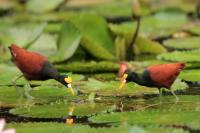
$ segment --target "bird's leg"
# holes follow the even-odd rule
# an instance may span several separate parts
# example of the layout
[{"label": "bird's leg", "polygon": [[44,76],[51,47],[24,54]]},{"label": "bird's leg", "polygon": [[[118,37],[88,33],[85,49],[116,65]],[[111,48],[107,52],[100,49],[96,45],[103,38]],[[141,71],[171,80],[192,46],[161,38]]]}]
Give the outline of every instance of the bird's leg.
[{"label": "bird's leg", "polygon": [[175,94],[173,90],[170,90],[173,96],[175,96],[176,100],[177,103],[179,100],[179,99],[176,94]]},{"label": "bird's leg", "polygon": [[33,97],[28,93],[32,90],[32,86],[31,88],[29,81],[25,86],[24,92],[24,96],[28,99],[34,99],[34,97]]},{"label": "bird's leg", "polygon": [[20,97],[24,96],[23,95],[20,90],[16,84],[17,80],[23,77],[23,74],[15,78],[12,82],[12,83]]},{"label": "bird's leg", "polygon": [[161,98],[162,94],[163,89],[162,88],[158,88],[159,92],[159,95]]}]

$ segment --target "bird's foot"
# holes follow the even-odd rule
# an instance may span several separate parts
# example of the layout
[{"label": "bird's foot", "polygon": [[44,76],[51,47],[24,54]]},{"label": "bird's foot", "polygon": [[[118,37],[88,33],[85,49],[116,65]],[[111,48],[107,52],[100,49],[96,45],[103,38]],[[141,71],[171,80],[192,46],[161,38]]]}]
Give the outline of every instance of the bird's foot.
[{"label": "bird's foot", "polygon": [[23,96],[28,99],[31,100],[33,100],[35,98],[28,93],[32,90],[32,86],[31,88],[30,84],[26,84],[28,85],[25,85],[24,91],[24,95]]},{"label": "bird's foot", "polygon": [[180,102],[179,101],[179,98],[178,97],[174,92],[174,91],[171,90],[172,95],[176,98],[175,104],[176,103]]},{"label": "bird's foot", "polygon": [[29,100],[33,100],[35,98],[28,93],[24,93],[24,97],[28,99]]}]

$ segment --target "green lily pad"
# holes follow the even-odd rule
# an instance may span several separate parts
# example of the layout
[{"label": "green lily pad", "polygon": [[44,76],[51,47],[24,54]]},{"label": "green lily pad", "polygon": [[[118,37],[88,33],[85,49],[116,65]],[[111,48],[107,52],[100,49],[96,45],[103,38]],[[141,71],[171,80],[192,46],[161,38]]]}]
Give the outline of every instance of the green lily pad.
[{"label": "green lily pad", "polygon": [[112,37],[108,30],[108,26],[105,20],[100,16],[93,14],[77,14],[69,19],[69,21],[73,23],[81,32],[82,36],[81,42],[81,46],[87,50],[91,55],[99,59],[113,59],[115,58],[113,54],[114,54],[114,45]]},{"label": "green lily pad", "polygon": [[198,70],[186,70],[182,71],[179,77],[180,78],[186,81],[197,82],[199,82],[200,80],[200,71]]},{"label": "green lily pad", "polygon": [[[70,92],[66,87],[56,86],[37,86],[39,87],[34,87],[32,91],[31,90],[30,95],[34,97],[33,103],[38,103],[42,104],[56,101],[57,100],[61,100],[66,99],[70,101],[71,100],[76,97],[73,97]],[[20,99],[19,95],[14,87],[2,86],[0,88],[0,106],[13,106],[26,104],[27,99]],[[25,87],[19,87],[20,92],[24,92]],[[78,98],[77,96],[76,98]]]},{"label": "green lily pad", "polygon": [[119,81],[102,82],[94,79],[89,79],[89,81],[85,82],[86,83],[82,86],[81,87],[81,91],[85,93],[89,93],[94,92],[99,95],[108,96],[117,96],[121,95],[136,96],[143,96],[145,94],[158,94],[158,89],[155,88],[151,88],[140,86],[134,83],[127,83],[124,88],[120,91],[118,89],[120,84]]},{"label": "green lily pad", "polygon": [[[129,96],[135,96],[139,97],[141,96],[148,95],[159,94],[158,89],[156,88],[151,88],[143,86],[141,86],[133,82],[127,83],[121,91],[119,90],[118,89],[120,85],[120,83],[121,82],[117,81],[104,82],[93,79],[89,79],[88,81],[84,83],[81,87],[81,91],[85,93],[89,93],[94,92],[99,95],[108,96],[120,96],[118,95],[124,96],[122,95]],[[176,80],[172,86],[172,89],[175,90],[184,90],[188,87],[186,83],[179,81],[181,80]]]},{"label": "green lily pad", "polygon": [[150,54],[158,54],[167,52],[167,51],[163,46],[158,43],[154,41],[152,41],[147,38],[142,37],[138,36],[138,38],[137,38],[135,43],[135,47],[138,51],[135,53]]},{"label": "green lily pad", "polygon": [[46,0],[41,1],[39,0],[29,0],[26,4],[26,9],[31,12],[38,13],[43,13],[51,11],[58,7],[60,4],[64,2],[64,0],[50,0],[52,1]]},{"label": "green lily pad", "polygon": [[16,44],[20,45],[22,47],[27,47],[33,43],[39,38],[42,33],[44,28],[45,28],[46,24],[44,23],[42,24],[41,24],[37,26],[36,27],[29,30],[22,28],[11,28],[6,31],[2,32],[0,36],[1,40],[3,44],[3,45],[8,46],[11,44],[15,43]]},{"label": "green lily pad", "polygon": [[[187,19],[185,14],[181,13],[173,13],[159,12],[161,13],[156,13],[155,15],[143,18],[141,21],[140,33],[142,36],[146,36],[151,38],[155,38],[159,37],[166,36],[170,35],[180,29],[183,25],[187,23]],[[124,22],[124,23],[117,25],[119,24],[110,24],[109,26],[112,32],[117,35],[122,35],[128,38],[131,38],[133,35],[134,30],[136,27],[136,23],[134,22]]]},{"label": "green lily pad", "polygon": [[29,108],[25,107],[20,107],[10,110],[10,113],[15,114],[26,117],[43,118],[63,118],[68,116],[69,108],[72,108],[70,107],[74,106],[74,110],[73,115],[80,116],[84,116],[99,113],[106,111],[109,109],[109,105],[101,103],[79,103],[75,104],[64,102],[55,102],[57,103],[53,103],[45,105],[36,105]]},{"label": "green lily pad", "polygon": [[65,71],[67,71],[79,73],[91,73],[108,72],[117,72],[119,68],[119,64],[114,62],[104,61],[97,62],[95,61],[85,62],[81,61],[83,62],[79,62],[75,61],[77,62],[71,62],[66,64],[58,65],[54,66],[61,71],[67,72]]},{"label": "green lily pad", "polygon": [[199,53],[200,55],[200,51],[198,48],[197,50],[187,51],[176,51],[168,53],[164,53],[157,56],[158,59],[168,61],[178,61],[187,62],[191,63],[200,62]]},{"label": "green lily pad", "polygon": [[47,57],[52,55],[56,53],[57,51],[56,45],[56,41],[55,37],[50,34],[44,33],[46,34],[42,34],[28,49],[28,50],[33,51],[40,53],[45,56],[47,56]]},{"label": "green lily pad", "polygon": [[161,133],[159,132],[168,133],[172,133],[170,132],[177,133],[188,133],[188,132],[181,129],[176,129],[168,127],[145,127],[132,126],[128,125],[123,126],[106,128],[107,127],[98,128],[94,128],[84,125],[75,124],[73,125],[67,125],[63,123],[56,123],[48,122],[50,123],[45,123],[39,122],[41,123],[14,123],[8,124],[7,128],[15,128],[17,132],[24,133],[28,133],[26,132],[32,133],[36,133],[34,132],[41,133],[58,132],[59,130],[59,133],[86,133],[90,132],[95,133],[109,133],[113,132],[120,133],[136,133],[134,132],[141,133]]},{"label": "green lily pad", "polygon": [[179,0],[173,1],[175,0],[170,0],[164,1],[160,0],[156,1],[158,0],[153,0],[151,4],[152,4],[152,10],[157,11],[163,10],[168,11],[172,11],[172,10],[184,12],[195,12],[195,10],[194,6],[196,2],[196,0],[189,0],[191,1],[185,0]]},{"label": "green lily pad", "polygon": [[176,49],[183,49],[181,50],[185,49],[188,50],[189,48],[189,50],[193,49],[200,48],[200,43],[199,45],[200,37],[187,37],[187,38],[171,39],[164,41],[164,45],[169,48]]},{"label": "green lily pad", "polygon": [[164,97],[164,96],[160,99],[156,98],[151,101],[147,100],[147,102],[151,103],[151,104],[142,110],[131,112],[114,113],[110,114],[104,114],[91,117],[90,120],[97,123],[108,122],[120,123],[125,121],[126,122],[130,124],[143,125],[185,125],[190,127],[194,129],[199,129],[200,127],[200,118],[198,115],[200,112],[200,108],[199,96],[179,96],[181,101],[176,104],[173,102],[174,98],[170,96],[171,97]]},{"label": "green lily pad", "polygon": [[[83,12],[90,12],[98,14],[107,18],[124,17],[129,17],[133,14],[132,13],[131,7],[132,1],[127,0],[119,1],[114,0],[110,0],[110,1],[103,2],[95,5],[87,5],[84,7],[79,7],[81,8]],[[140,11],[142,16],[150,14],[151,11],[149,7],[145,2],[141,1],[140,2]],[[72,8],[76,6],[72,6],[68,5]]]},{"label": "green lily pad", "polygon": [[53,57],[54,62],[58,62],[66,60],[73,56],[73,55],[77,49],[79,45],[81,37],[80,31],[71,23],[69,22],[65,22],[62,26],[59,35],[57,47],[58,47],[58,51],[54,57],[53,55],[54,59]]},{"label": "green lily pad", "polygon": [[199,25],[195,25],[190,28],[189,28],[185,30],[194,34],[200,35],[200,25],[198,24]]},{"label": "green lily pad", "polygon": [[96,79],[99,80],[101,80],[106,81],[115,79],[116,78],[116,74],[114,73],[102,73],[98,74],[99,73],[95,74],[92,74],[88,76]]}]

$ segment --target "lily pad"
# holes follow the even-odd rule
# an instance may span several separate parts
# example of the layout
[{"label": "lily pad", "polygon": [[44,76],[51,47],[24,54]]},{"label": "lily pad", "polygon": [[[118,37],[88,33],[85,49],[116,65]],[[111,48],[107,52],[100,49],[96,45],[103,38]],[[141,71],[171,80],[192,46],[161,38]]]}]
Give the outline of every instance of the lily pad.
[{"label": "lily pad", "polygon": [[187,38],[171,39],[164,41],[164,45],[169,48],[175,49],[188,50],[199,48],[200,48],[200,43],[199,45],[200,37],[187,37]]},{"label": "lily pad", "polygon": [[38,13],[43,13],[51,11],[58,7],[60,4],[64,2],[64,0],[50,0],[52,1],[46,0],[41,0],[43,1],[37,0],[29,0],[26,4],[26,9],[31,12]]},{"label": "lily pad", "polygon": [[185,30],[194,34],[200,35],[200,25],[198,24],[199,25],[194,25],[190,28],[189,28]]},{"label": "lily pad", "polygon": [[188,133],[188,132],[181,129],[176,129],[168,127],[142,127],[126,125],[125,126],[113,127],[108,128],[104,127],[100,128],[94,128],[84,125],[75,124],[73,125],[67,125],[63,123],[56,123],[48,122],[50,123],[45,123],[39,122],[41,123],[14,123],[8,124],[7,128],[15,128],[17,132],[23,133],[27,133],[28,130],[29,132],[30,133],[41,133],[58,132],[59,130],[59,133],[86,133],[90,132],[95,133],[108,133],[112,132],[121,133],[136,133],[134,132],[141,133],[161,133],[159,132],[168,133],[172,133],[170,132],[177,133]]},{"label": "lily pad", "polygon": [[197,50],[187,51],[176,51],[168,53],[164,53],[157,56],[158,59],[168,61],[176,61],[187,62],[191,63],[200,62],[199,53],[200,55],[200,51],[198,48]]},{"label": "lily pad", "polygon": [[187,81],[195,82],[199,82],[200,80],[200,71],[198,70],[186,70],[182,71],[179,77],[184,80]]},{"label": "lily pad", "polygon": [[74,106],[74,110],[73,115],[80,116],[84,116],[93,114],[103,112],[109,109],[109,105],[101,103],[79,103],[71,105],[73,104],[71,103],[66,103],[61,102],[57,103],[53,103],[45,105],[36,105],[29,108],[26,107],[26,108],[23,107],[17,108],[10,110],[10,113],[19,115],[21,116],[39,118],[64,118],[68,116],[69,108],[72,108],[70,107]]},{"label": "lily pad", "polygon": [[[153,103],[150,102],[151,104],[142,110],[131,112],[114,113],[110,114],[105,114],[94,116],[90,118],[91,121],[99,123],[106,122],[120,123],[125,121],[129,123],[129,124],[144,125],[185,125],[190,127],[194,129],[199,129],[200,127],[200,117],[198,117],[200,110],[199,96],[179,96],[181,101],[176,104],[175,105],[173,101],[172,103],[173,97],[164,97],[164,95],[161,99],[155,98],[157,99],[153,99]],[[162,100],[162,102],[161,103],[158,101]]]},{"label": "lily pad", "polygon": [[163,46],[158,43],[154,41],[152,41],[146,38],[138,36],[137,40],[136,38],[135,46],[138,51],[137,52],[137,53],[146,54],[158,54],[167,52],[167,51]]},{"label": "lily pad", "polygon": [[80,31],[71,23],[69,22],[65,22],[62,26],[59,35],[57,47],[58,47],[58,51],[54,57],[53,55],[54,59],[53,57],[54,62],[58,62],[66,60],[73,56],[73,55],[77,49],[79,45],[81,37]]},{"label": "lily pad", "polygon": [[44,28],[45,28],[46,24],[44,23],[42,24],[41,24],[37,26],[31,30],[26,29],[22,28],[11,28],[6,31],[2,32],[0,36],[1,40],[3,44],[3,45],[8,46],[13,43],[17,44],[23,47],[27,47],[33,43],[39,38],[42,33]]},{"label": "lily pad", "polygon": [[105,20],[100,16],[93,14],[77,14],[69,19],[69,21],[73,23],[81,32],[82,36],[81,42],[81,46],[87,50],[91,55],[99,59],[110,59],[110,60],[115,58],[113,54],[114,54],[114,43],[111,35],[108,30],[108,26]]},{"label": "lily pad", "polygon": [[66,64],[58,65],[54,66],[57,68],[61,71],[67,72],[65,71],[67,71],[79,73],[91,73],[108,72],[117,72],[119,68],[119,64],[114,62],[104,61],[97,62],[95,61],[85,62],[81,61],[83,62],[71,62]]},{"label": "lily pad", "polygon": [[42,34],[28,49],[28,50],[37,52],[43,54],[44,56],[48,56],[47,57],[52,55],[56,53],[57,51],[56,45],[56,41],[55,37],[50,34],[46,33],[44,34]]},{"label": "lily pad", "polygon": [[86,83],[82,86],[81,87],[81,91],[85,93],[89,93],[94,92],[98,95],[109,96],[117,96],[121,95],[121,96],[125,95],[130,96],[142,96],[146,94],[158,94],[158,89],[154,88],[151,88],[140,86],[134,83],[129,83],[125,85],[124,90],[123,88],[120,92],[118,89],[120,84],[119,81],[102,82],[94,79],[89,79],[89,81],[85,82]]},{"label": "lily pad", "polygon": [[[143,18],[141,21],[140,34],[147,37],[154,38],[165,36],[167,36],[175,32],[180,29],[181,29],[181,27],[187,23],[187,19],[185,14],[181,13],[173,13],[159,12],[161,13],[156,13],[155,15]],[[124,23],[117,25],[119,24],[110,24],[109,26],[111,30],[114,34],[121,35],[123,35],[129,38],[131,38],[133,35],[134,30],[136,27],[136,22],[124,22]]]},{"label": "lily pad", "polygon": [[[120,86],[120,82],[118,81],[103,82],[98,80],[93,79],[89,79],[87,82],[83,83],[83,84],[81,87],[81,91],[85,93],[89,93],[94,92],[99,95],[108,96],[133,96],[140,97],[146,95],[150,95],[159,94],[158,89],[156,88],[151,88],[143,86],[141,86],[133,82],[127,83],[122,90],[118,90],[119,86]],[[184,90],[188,87],[186,83],[179,81],[181,80],[176,80],[172,86],[172,89],[175,90]]]},{"label": "lily pad", "polygon": [[[98,14],[107,18],[111,18],[126,17],[130,17],[132,15],[131,4],[132,6],[132,1],[127,0],[119,1],[113,0],[109,0],[109,1],[98,3],[100,4],[92,5],[87,5],[84,7],[79,7],[81,8],[83,12],[90,12]],[[142,1],[140,1],[140,6],[141,14],[142,16],[150,14],[151,11],[149,5]],[[76,6],[68,5],[72,8]],[[128,7],[130,8],[127,8]]]},{"label": "lily pad", "polygon": [[[73,97],[70,92],[66,87],[52,86],[38,86],[40,87],[35,87],[30,93],[30,95],[34,97],[33,103],[38,103],[42,104],[50,102],[53,102],[57,100],[62,100],[68,98],[69,101]],[[0,88],[0,106],[13,106],[26,104],[27,99],[20,99],[19,95],[14,87],[2,86]],[[23,94],[25,87],[18,87],[21,93],[22,92]]]}]

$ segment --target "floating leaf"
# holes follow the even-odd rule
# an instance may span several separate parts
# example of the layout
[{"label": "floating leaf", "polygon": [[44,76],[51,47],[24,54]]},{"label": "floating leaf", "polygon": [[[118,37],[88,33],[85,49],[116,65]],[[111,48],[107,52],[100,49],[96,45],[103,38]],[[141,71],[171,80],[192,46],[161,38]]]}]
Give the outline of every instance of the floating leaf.
[{"label": "floating leaf", "polygon": [[[71,103],[66,103],[61,102],[57,103],[53,103],[46,105],[36,105],[29,108],[23,107],[13,109],[10,111],[12,114],[16,114],[21,116],[39,118],[64,118],[68,116],[68,109],[72,106]],[[80,116],[84,116],[93,114],[98,113],[105,111],[109,109],[109,107],[107,104],[93,103],[95,104],[85,103],[72,105],[74,106],[74,110],[73,115]]]},{"label": "floating leaf", "polygon": [[150,88],[138,85],[132,82],[131,83],[127,83],[124,88],[120,91],[118,89],[120,84],[119,81],[103,82],[94,79],[90,79],[81,86],[81,91],[85,93],[89,93],[94,92],[99,95],[108,96],[117,96],[121,95],[136,96],[140,96],[149,95],[158,94],[158,89],[156,88]]},{"label": "floating leaf", "polygon": [[189,50],[193,49],[200,48],[200,43],[199,45],[200,37],[187,37],[187,38],[171,39],[164,41],[164,45],[167,47],[174,49],[183,49],[181,50],[185,49],[189,49]]},{"label": "floating leaf", "polygon": [[63,24],[61,28],[61,32],[60,30],[57,46],[58,48],[58,52],[56,54],[53,59],[54,62],[58,62],[66,60],[73,56],[79,45],[81,37],[80,31],[71,23],[70,22],[67,22],[63,23]]},{"label": "floating leaf", "polygon": [[156,126],[152,127],[151,126],[147,127],[129,126],[131,125],[115,127],[111,127],[107,128],[108,127],[94,128],[89,126],[76,124],[74,125],[69,125],[69,126],[63,123],[57,123],[51,122],[45,123],[41,122],[39,123],[14,123],[8,124],[8,128],[15,128],[17,132],[22,133],[27,133],[27,131],[30,133],[47,133],[51,132],[54,133],[59,131],[59,133],[86,133],[90,132],[95,133],[109,133],[113,132],[118,133],[141,133],[137,131],[143,131],[142,133],[146,133],[146,132],[151,133],[161,133],[159,132],[168,133],[190,133],[181,129],[176,129],[169,127],[160,127]]},{"label": "floating leaf", "polygon": [[45,56],[47,56],[47,57],[52,55],[56,53],[57,49],[56,48],[56,41],[55,37],[50,34],[46,33],[44,34],[42,34],[28,49],[28,50],[33,51],[40,53]]},{"label": "floating leaf", "polygon": [[[186,15],[182,13],[173,13],[159,12],[161,13],[156,13],[155,15],[143,18],[141,21],[140,34],[151,38],[155,38],[165,36],[167,36],[175,32],[181,28],[187,21]],[[128,38],[131,38],[133,35],[134,29],[136,29],[136,23],[134,22],[125,22],[119,25],[117,24],[110,24],[109,26],[112,32],[118,35],[123,35]]]},{"label": "floating leaf", "polygon": [[6,31],[5,31],[2,33],[1,33],[0,37],[2,41],[3,45],[8,46],[13,43],[20,45],[22,47],[27,47],[32,44],[39,38],[43,31],[46,25],[45,23],[42,24],[32,29],[32,31],[30,30],[25,29],[21,28],[11,28]]},{"label": "floating leaf", "polygon": [[150,54],[156,54],[165,53],[167,51],[163,46],[158,43],[154,41],[149,40],[148,38],[143,38],[145,37],[138,36],[135,43],[135,48],[136,46],[139,53]]},{"label": "floating leaf", "polygon": [[49,0],[51,1],[47,0],[41,0],[43,1],[39,0],[29,0],[26,4],[26,9],[31,12],[38,13],[42,13],[51,11],[58,7],[60,4],[64,2],[64,0]]},{"label": "floating leaf", "polygon": [[198,70],[186,70],[182,71],[179,77],[184,80],[187,81],[195,82],[199,82],[200,80],[200,71]]},{"label": "floating leaf", "polygon": [[101,17],[97,15],[91,14],[77,14],[69,19],[70,23],[71,22],[81,31],[82,35],[81,45],[93,56],[99,59],[113,59],[115,58],[113,54],[114,54],[114,46],[112,38],[108,30],[108,27],[106,21]]},{"label": "floating leaf", "polygon": [[198,48],[197,50],[187,51],[176,51],[168,53],[164,53],[157,56],[157,58],[161,60],[172,61],[177,61],[188,62],[192,62],[190,63],[195,62],[200,62],[199,53],[200,55],[200,51]]},{"label": "floating leaf", "polygon": [[176,104],[173,103],[174,99],[172,96],[168,97],[163,96],[161,99],[157,98],[151,99],[153,100],[149,100],[145,101],[150,104],[140,110],[132,112],[113,113],[111,114],[104,114],[91,117],[90,120],[97,123],[108,122],[118,123],[123,122],[123,120],[128,122],[129,124],[146,125],[181,125],[188,126],[195,129],[199,129],[200,127],[200,116],[197,115],[200,113],[200,101],[199,103],[200,97],[198,96],[178,96],[180,97],[180,101]]},{"label": "floating leaf", "polygon": [[200,35],[200,25],[194,25],[190,28],[189,28],[185,30],[194,34]]},{"label": "floating leaf", "polygon": [[87,73],[108,72],[114,72],[118,71],[119,65],[120,64],[112,62],[104,61],[97,62],[93,61],[89,61],[91,62],[72,62],[68,64],[56,65],[56,69],[57,68],[62,71],[66,72],[67,71],[81,73]]},{"label": "floating leaf", "polygon": [[[66,87],[52,86],[40,86],[38,87],[34,87],[32,91],[31,90],[30,95],[34,97],[35,98],[33,101],[33,102],[42,104],[51,102],[55,102],[57,100],[62,100],[68,98],[68,102],[69,101],[71,100],[69,99],[77,98],[79,97],[74,97],[72,98],[72,96],[68,89]],[[26,104],[27,99],[20,99],[19,95],[15,88],[16,87],[1,86],[0,89],[0,106],[6,106],[11,105],[13,106]],[[21,93],[22,92],[23,94],[25,87],[18,87]]]}]

